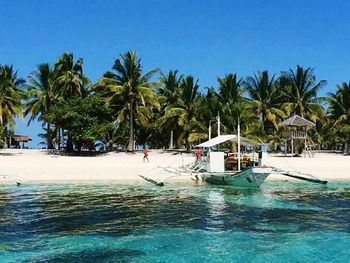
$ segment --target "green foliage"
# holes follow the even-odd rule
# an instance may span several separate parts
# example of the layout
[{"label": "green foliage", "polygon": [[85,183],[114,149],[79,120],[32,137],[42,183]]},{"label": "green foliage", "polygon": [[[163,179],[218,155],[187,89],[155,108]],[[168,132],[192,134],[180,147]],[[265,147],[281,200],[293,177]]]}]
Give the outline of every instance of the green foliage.
[{"label": "green foliage", "polygon": [[0,127],[3,127],[8,124],[14,127],[15,125],[14,117],[18,116],[19,117],[23,116],[22,112],[22,108],[21,99],[23,99],[25,94],[21,89],[21,87],[25,82],[24,80],[18,77],[18,73],[14,70],[12,66],[4,65],[0,65]]},{"label": "green foliage", "polygon": [[4,65],[0,65],[0,145],[7,148],[9,139],[11,135],[9,130],[14,130],[15,126],[15,117],[23,118],[22,109],[22,104],[21,100],[25,98],[25,94],[21,88],[21,87],[25,82],[24,80],[18,77],[18,73],[14,70],[12,66]]},{"label": "green foliage", "polygon": [[89,91],[90,81],[87,77],[83,72],[83,59],[79,58],[75,63],[73,54],[69,53],[65,53],[60,57],[58,58],[55,64],[54,71],[56,76],[55,77],[54,83],[56,90],[56,94],[64,98],[68,98],[76,96],[85,96]]},{"label": "green foliage", "polygon": [[212,135],[216,135],[216,115],[220,115],[222,133],[236,133],[240,123],[242,135],[261,142],[269,141],[277,148],[283,141],[283,134],[278,125],[282,121],[292,115],[296,114],[316,122],[316,126],[309,131],[310,139],[321,148],[330,148],[350,142],[350,83],[339,84],[335,93],[330,93],[327,98],[320,98],[318,93],[326,84],[325,80],[317,81],[312,69],[299,66],[294,70],[290,69],[279,74],[272,75],[266,70],[243,79],[231,73],[217,79],[217,87],[206,88],[205,95],[201,91],[198,79],[180,74],[177,70],[171,70],[166,74],[161,73],[158,81],[154,78],[159,69],[153,69],[145,73],[141,61],[133,50],[121,55],[114,63],[111,71],[106,72],[94,86],[83,72],[83,58],[74,59],[73,54],[66,53],[61,56],[51,65],[46,63],[38,65],[28,78],[25,93],[22,88],[24,80],[19,78],[12,66],[0,66],[0,143],[5,144],[10,130],[15,124],[15,117],[29,116],[29,124],[34,118],[44,122],[46,132],[40,136],[45,136],[48,148],[53,148],[55,143],[59,147],[63,137],[68,150],[74,145],[78,150],[83,146],[91,150],[98,139],[109,146],[113,143],[127,148],[130,152],[134,150],[134,138],[138,144],[147,144],[154,147],[168,147],[170,143],[170,134],[174,135],[175,148],[184,147],[188,149],[199,141],[208,138],[208,125],[212,126]]},{"label": "green foliage", "polygon": [[305,69],[298,65],[296,70],[294,72],[291,68],[288,72],[283,72],[282,75],[286,80],[285,91],[284,89],[285,103],[281,107],[289,114],[296,114],[302,117],[308,118],[314,121],[318,120],[324,117],[324,112],[322,107],[320,104],[321,99],[317,96],[320,89],[324,87],[328,83],[324,80],[317,82],[312,68]]},{"label": "green foliage", "polygon": [[337,129],[336,130],[337,135],[345,139],[345,142],[350,142],[350,82],[345,84],[345,82],[340,85],[337,85],[337,89],[335,93],[329,93],[328,102],[330,107],[329,108],[330,117],[333,122],[333,126]]},{"label": "green foliage", "polygon": [[67,129],[69,134],[76,145],[78,150],[84,145],[86,148],[93,149],[94,147],[94,143],[98,140],[103,140],[106,134],[114,128],[112,110],[109,108],[104,99],[94,96],[87,96],[83,98],[78,97],[67,100],[61,100],[50,108],[42,117],[45,122],[56,123],[61,127]]},{"label": "green foliage", "polygon": [[[26,116],[30,114],[28,125],[29,125],[31,121],[37,118],[42,121],[42,114],[45,114],[50,108],[59,94],[55,93],[54,85],[56,78],[56,72],[51,68],[49,64],[45,63],[37,66],[37,70],[33,72],[28,78],[28,84],[24,86],[27,88],[27,101],[25,104],[25,109],[24,113]],[[51,131],[50,123],[47,123],[46,134],[46,142],[48,150],[53,148],[53,139]]]},{"label": "green foliage", "polygon": [[199,132],[205,129],[203,125],[197,118],[198,102],[200,95],[198,91],[199,87],[198,80],[195,81],[192,76],[187,76],[181,79],[181,83],[178,88],[179,92],[179,97],[178,101],[166,107],[164,114],[164,121],[168,121],[170,123],[176,123],[177,129],[179,133],[177,135],[177,145],[181,145],[184,140],[185,145],[188,151],[190,148],[190,143],[201,138],[206,138],[206,133]]},{"label": "green foliage", "polygon": [[275,80],[275,76],[269,77],[268,71],[262,71],[264,72],[259,72],[252,77],[248,77],[245,83],[247,91],[252,101],[253,108],[256,114],[261,117],[265,132],[269,134],[273,133],[273,127],[276,131],[278,129],[277,125],[280,120],[286,117],[286,114],[280,108],[281,104],[283,100],[283,96],[282,92],[278,88],[277,83]]},{"label": "green foliage", "polygon": [[158,72],[158,69],[154,69],[144,74],[140,59],[138,59],[136,53],[132,51],[126,53],[121,55],[121,59],[117,59],[112,67],[113,71],[106,72],[95,87],[96,92],[105,97],[115,110],[117,114],[117,119],[120,124],[125,123],[128,119],[129,123],[129,136],[128,151],[134,151],[134,121],[138,127],[139,126],[146,127],[152,117],[152,108],[160,109],[160,102],[157,94],[154,88],[158,86],[158,82],[154,82],[150,80],[153,75]]}]

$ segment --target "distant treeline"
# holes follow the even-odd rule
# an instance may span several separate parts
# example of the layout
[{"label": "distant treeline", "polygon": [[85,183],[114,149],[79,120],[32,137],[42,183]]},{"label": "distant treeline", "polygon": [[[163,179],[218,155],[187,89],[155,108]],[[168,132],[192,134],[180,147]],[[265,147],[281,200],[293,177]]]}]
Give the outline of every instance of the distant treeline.
[{"label": "distant treeline", "polygon": [[298,66],[274,75],[265,70],[244,78],[238,76],[233,72],[217,78],[217,86],[202,88],[200,93],[199,80],[192,76],[180,74],[177,70],[162,72],[157,68],[144,73],[141,61],[133,50],[121,55],[112,66],[95,84],[84,74],[82,58],[74,59],[73,54],[65,53],[53,64],[44,63],[37,66],[35,70],[25,79],[20,78],[12,66],[0,64],[0,145],[6,147],[15,128],[15,117],[29,116],[30,121],[37,119],[43,123],[43,131],[40,135],[48,149],[64,149],[68,152],[79,151],[83,149],[95,150],[97,146],[109,149],[117,146],[133,152],[135,145],[147,145],[153,148],[182,148],[190,149],[195,143],[207,138],[209,123],[213,126],[212,136],[216,136],[215,119],[220,114],[222,133],[235,133],[239,121],[242,135],[261,142],[268,142],[275,148],[284,143],[283,131],[278,124],[285,119],[295,114],[315,122],[316,126],[308,131],[310,143],[320,149],[345,149],[350,137],[350,82],[337,85],[335,92],[319,98],[319,92],[326,84],[326,80],[317,80],[312,69]]}]

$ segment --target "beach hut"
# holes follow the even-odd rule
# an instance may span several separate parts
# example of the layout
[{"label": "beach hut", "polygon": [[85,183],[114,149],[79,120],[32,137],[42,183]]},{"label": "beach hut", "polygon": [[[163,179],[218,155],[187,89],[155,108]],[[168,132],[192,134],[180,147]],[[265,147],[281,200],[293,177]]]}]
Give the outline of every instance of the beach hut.
[{"label": "beach hut", "polygon": [[[27,143],[32,140],[29,136],[25,135],[13,135],[11,138],[11,143],[10,141],[11,146],[15,147],[16,148],[24,148],[24,143]],[[22,143],[22,145],[19,144]]]},{"label": "beach hut", "polygon": [[293,115],[293,116],[285,120],[278,125],[282,127],[285,129],[284,132],[284,136],[286,141],[285,150],[285,156],[287,153],[287,146],[289,146],[290,144],[291,154],[292,158],[294,156],[295,148],[304,142],[305,148],[304,154],[308,153],[310,157],[313,157],[310,146],[308,145],[307,136],[307,129],[316,125],[312,122],[304,118],[303,118],[298,115]]}]

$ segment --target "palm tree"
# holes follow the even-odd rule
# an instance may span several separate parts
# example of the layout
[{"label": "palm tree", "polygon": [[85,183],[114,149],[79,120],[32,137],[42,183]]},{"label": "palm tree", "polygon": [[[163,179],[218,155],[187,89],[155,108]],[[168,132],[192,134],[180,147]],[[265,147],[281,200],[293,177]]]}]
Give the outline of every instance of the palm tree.
[{"label": "palm tree", "polygon": [[[48,131],[46,127],[45,129],[45,125],[42,125],[43,130],[44,131],[40,133],[36,136],[44,140],[37,145],[46,145],[47,148],[48,146],[48,141],[47,143],[48,137]],[[52,147],[51,149],[54,149],[56,144],[57,144],[57,138],[51,137],[50,136]],[[50,133],[52,137],[52,134],[56,134],[57,132],[57,128],[55,127],[50,127]]]},{"label": "palm tree", "polygon": [[[163,103],[162,104],[162,112],[169,108],[173,107],[179,103],[180,98],[181,94],[180,89],[181,82],[183,78],[183,75],[178,76],[178,70],[173,70],[175,71],[170,70],[166,76],[161,72],[160,81],[161,86],[158,91],[162,98]],[[160,118],[160,122],[162,123],[161,127],[170,130],[170,149],[172,149],[174,145],[173,143],[174,137],[174,131],[177,126],[176,120],[173,118],[166,119]]]},{"label": "palm tree", "polygon": [[180,135],[177,143],[180,144],[184,139],[186,148],[189,152],[190,148],[190,143],[199,139],[206,137],[206,134],[199,132],[204,128],[202,124],[198,121],[197,116],[197,112],[199,95],[198,88],[199,90],[198,80],[195,81],[192,76],[187,76],[182,79],[180,87],[181,94],[179,102],[170,107],[167,107],[164,118],[167,120],[170,119],[176,120],[178,127],[181,128]]},{"label": "palm tree", "polygon": [[327,84],[326,80],[322,80],[317,82],[312,68],[305,69],[298,65],[296,71],[294,71],[291,69],[287,72],[282,72],[282,77],[285,77],[288,81],[284,94],[286,98],[287,102],[282,106],[287,112],[300,115],[302,117],[307,117],[314,121],[318,120],[324,116],[323,108],[320,104],[321,99],[317,96],[319,90]]},{"label": "palm tree", "polygon": [[221,97],[221,101],[222,101],[227,105],[231,105],[237,102],[242,99],[243,91],[241,86],[242,82],[242,79],[237,79],[237,75],[235,74],[229,74],[222,78],[217,78],[217,79],[219,86],[219,96]]},{"label": "palm tree", "polygon": [[174,70],[174,71],[170,70],[167,75],[162,74],[161,72],[160,81],[161,87],[159,88],[159,92],[163,97],[164,95],[164,103],[165,107],[172,105],[178,102],[180,95],[180,90],[179,88],[181,84],[182,78],[183,80],[183,75],[178,76],[178,70]]},{"label": "palm tree", "polygon": [[[55,89],[54,92],[58,95],[58,99],[63,99],[67,100],[77,96],[82,97],[88,94],[91,83],[87,76],[83,72],[83,60],[84,59],[80,58],[74,61],[74,57],[72,53],[65,53],[60,57],[58,58],[55,64],[54,68],[55,80],[53,84]],[[73,149],[72,139],[69,130],[67,136],[67,152],[71,152]],[[61,135],[59,127],[58,128],[58,148],[60,148],[60,140]],[[62,137],[64,132],[62,129]]]},{"label": "palm tree", "polygon": [[22,117],[22,108],[21,99],[24,98],[24,92],[20,88],[26,81],[18,77],[18,73],[14,70],[12,66],[4,65],[0,65],[0,125],[1,129],[4,129],[4,146],[7,147],[7,133],[8,125],[13,128],[15,125],[15,116]]},{"label": "palm tree", "polygon": [[267,133],[269,126],[273,125],[277,130],[277,122],[278,118],[285,118],[285,113],[281,110],[279,108],[281,104],[281,92],[277,88],[274,74],[271,79],[267,71],[263,71],[259,72],[252,77],[248,77],[245,82],[246,89],[249,95],[252,100],[254,109],[256,114],[260,116],[263,124],[265,133]]},{"label": "palm tree", "polygon": [[91,83],[87,76],[83,72],[83,59],[79,58],[75,63],[73,54],[69,53],[64,53],[61,57],[60,56],[55,64],[54,71],[56,75],[54,84],[57,89],[56,92],[61,96],[66,99],[75,96],[83,96],[87,94],[88,88]]},{"label": "palm tree", "polygon": [[219,87],[219,91],[217,94],[218,99],[221,104],[221,109],[220,111],[222,116],[221,120],[224,127],[224,131],[230,133],[237,133],[237,125],[240,124],[242,134],[253,139],[258,139],[254,135],[256,130],[257,132],[260,127],[257,123],[257,118],[252,108],[252,103],[248,100],[243,97],[244,91],[242,86],[243,82],[242,79],[238,79],[236,74],[229,74],[222,78],[218,78]]},{"label": "palm tree", "polygon": [[236,132],[236,126],[238,123],[238,119],[240,119],[240,114],[243,109],[242,105],[243,99],[242,79],[238,79],[236,74],[229,74],[222,78],[217,78],[219,86],[217,95],[218,99],[222,106],[220,111],[222,116],[222,122],[226,129],[230,132]]},{"label": "palm tree", "polygon": [[350,143],[350,82],[345,84],[345,82],[340,85],[337,85],[336,93],[329,93],[328,95],[329,111],[331,120],[333,120],[334,125],[337,129],[339,133],[345,137],[346,143]]},{"label": "palm tree", "polygon": [[[41,116],[49,111],[50,107],[54,102],[55,98],[57,97],[54,91],[55,72],[53,70],[47,63],[37,65],[37,70],[33,72],[28,78],[29,84],[25,86],[28,90],[28,95],[29,99],[26,104],[25,115],[31,114],[28,124],[37,117],[41,121]],[[46,135],[47,135],[46,139],[47,143],[47,149],[53,149],[53,145],[51,133],[51,126],[49,122],[47,122]]]},{"label": "palm tree", "polygon": [[104,74],[104,77],[99,80],[99,84],[96,89],[101,91],[102,95],[108,97],[108,100],[112,106],[116,106],[119,123],[124,123],[128,117],[129,121],[129,137],[127,149],[129,151],[134,151],[134,122],[136,121],[144,127],[148,125],[149,120],[152,116],[152,108],[160,109],[159,97],[153,88],[159,86],[158,82],[149,81],[151,78],[159,69],[154,69],[142,75],[142,70],[141,59],[138,59],[136,54],[134,51],[130,51],[121,55],[121,59],[117,59],[112,67],[113,71],[110,71]]},{"label": "palm tree", "polygon": [[317,121],[315,126],[313,130],[309,130],[308,138],[309,142],[308,143],[309,145],[313,145],[319,149],[331,149],[332,146],[335,146],[335,142],[337,137],[337,130],[335,125],[334,127],[334,122],[332,122],[332,120],[328,118],[324,118],[324,119]]},{"label": "palm tree", "polygon": [[212,120],[213,122],[218,115],[222,108],[219,100],[218,95],[213,87],[209,87],[208,89],[207,87],[207,93],[204,97],[203,95],[199,96],[198,103],[198,110],[197,108],[198,116],[198,120],[199,120],[208,127],[209,125],[211,128]]}]

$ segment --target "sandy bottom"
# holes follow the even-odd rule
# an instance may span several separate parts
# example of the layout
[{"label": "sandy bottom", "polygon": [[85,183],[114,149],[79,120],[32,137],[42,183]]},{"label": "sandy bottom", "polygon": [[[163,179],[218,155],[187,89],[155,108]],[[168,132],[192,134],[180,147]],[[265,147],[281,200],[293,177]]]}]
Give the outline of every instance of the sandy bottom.
[{"label": "sandy bottom", "polygon": [[[151,150],[149,156],[150,162],[143,162],[143,153],[130,154],[124,153],[109,153],[105,155],[96,157],[74,157],[47,155],[45,150],[26,150],[8,149],[0,151],[0,183],[12,183],[17,181],[24,182],[49,182],[53,183],[92,182],[144,183],[144,180],[137,175],[141,173],[146,173],[156,167],[161,166],[181,167],[192,163],[195,159],[193,155],[189,154],[181,154],[158,150]],[[314,158],[297,158],[285,157],[282,155],[270,155],[268,158],[268,165],[289,171],[294,171],[312,174],[323,180],[334,181],[345,181],[350,180],[350,156],[346,156],[331,154],[316,154]],[[267,180],[285,180],[289,178],[278,175],[270,175]],[[192,181],[189,177],[182,176],[171,180],[180,182]]]}]

